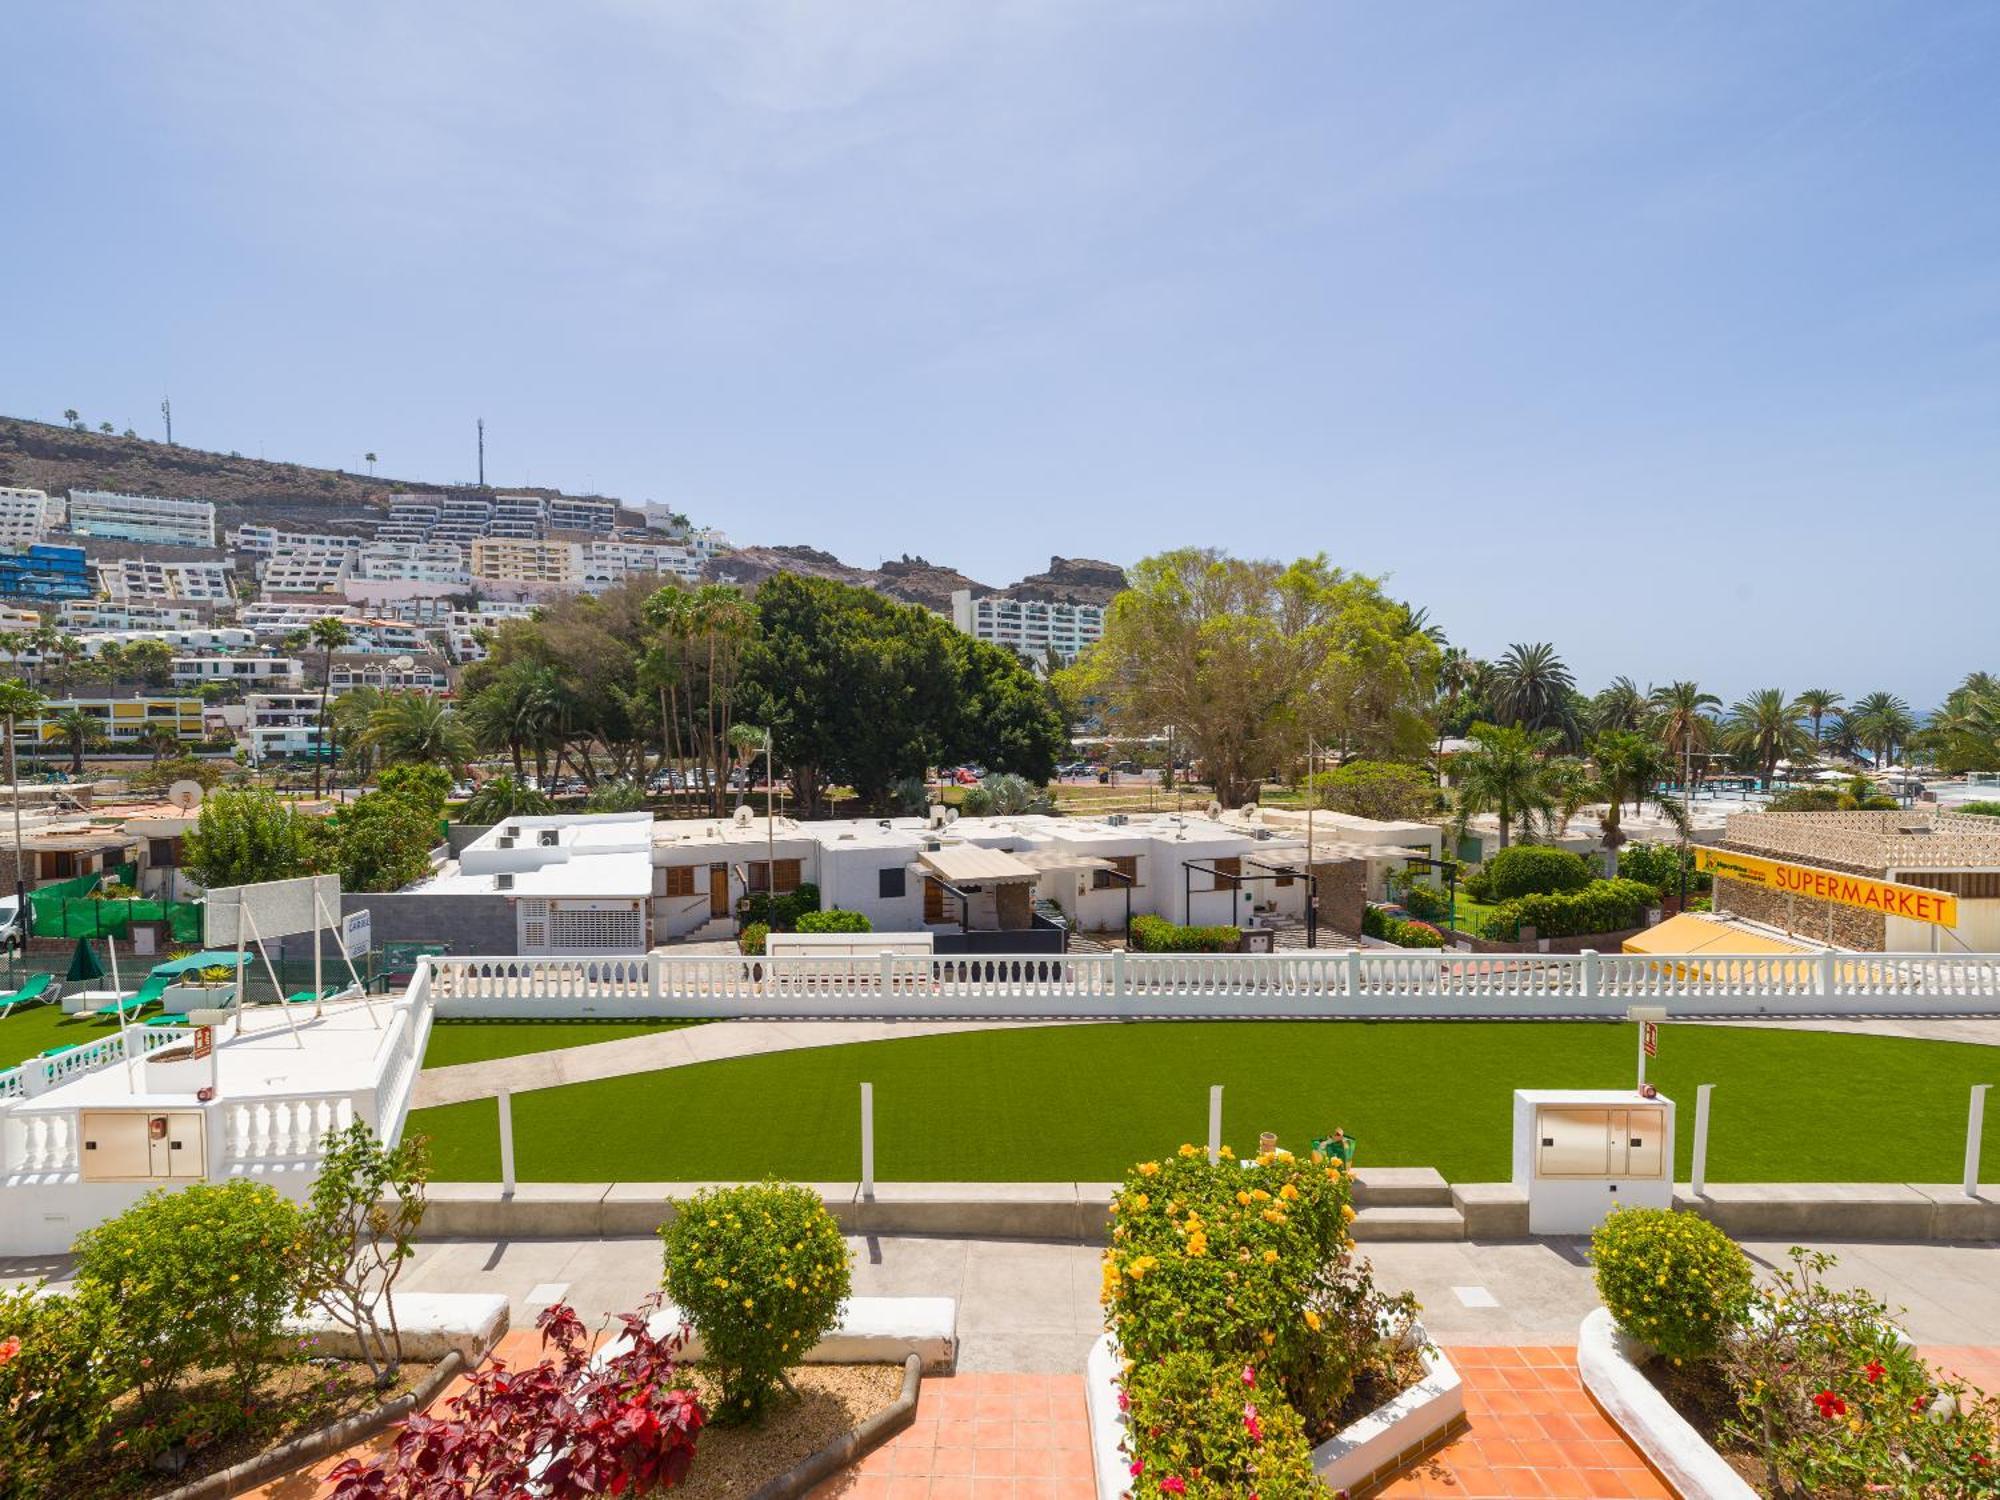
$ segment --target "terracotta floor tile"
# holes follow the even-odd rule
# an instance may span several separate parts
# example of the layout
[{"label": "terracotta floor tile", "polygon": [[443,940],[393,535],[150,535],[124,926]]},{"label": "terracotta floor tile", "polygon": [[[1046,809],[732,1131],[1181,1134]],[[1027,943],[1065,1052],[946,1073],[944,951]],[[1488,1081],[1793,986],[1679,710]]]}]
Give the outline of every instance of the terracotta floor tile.
[{"label": "terracotta floor tile", "polygon": [[928,1474],[918,1475],[892,1475],[887,1490],[885,1500],[928,1500],[931,1487],[931,1480]]},{"label": "terracotta floor tile", "polygon": [[931,1479],[929,1495],[931,1500],[971,1500],[973,1480],[969,1474],[961,1475],[937,1474]]},{"label": "terracotta floor tile", "polygon": [[975,1450],[970,1445],[948,1447],[941,1445],[933,1450],[932,1476],[970,1477],[973,1472],[973,1457]]}]

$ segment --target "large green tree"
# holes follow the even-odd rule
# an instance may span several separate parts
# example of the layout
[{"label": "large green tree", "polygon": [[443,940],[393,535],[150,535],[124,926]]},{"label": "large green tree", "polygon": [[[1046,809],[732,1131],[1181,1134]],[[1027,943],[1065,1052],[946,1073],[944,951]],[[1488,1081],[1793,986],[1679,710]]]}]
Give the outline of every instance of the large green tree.
[{"label": "large green tree", "polygon": [[206,798],[194,826],[186,834],[181,868],[204,887],[231,886],[290,878],[324,871],[330,856],[328,830],[321,820],[299,812],[292,804],[261,788],[218,790]]},{"label": "large green tree", "polygon": [[1215,550],[1185,549],[1146,559],[1130,572],[1130,587],[1112,600],[1103,638],[1080,664],[1088,690],[1102,701],[1107,726],[1132,736],[1166,732],[1190,747],[1224,802],[1244,801],[1257,779],[1298,759],[1308,737],[1352,755],[1420,757],[1431,742],[1431,706],[1441,650],[1407,608],[1383,594],[1376,580],[1346,573],[1319,557],[1284,564],[1231,558]]},{"label": "large green tree", "polygon": [[964,727],[957,712],[958,679],[949,626],[927,612],[833,580],[781,573],[761,584],[756,597],[757,633],[745,657],[743,678],[751,714],[773,734],[776,758],[789,770],[801,814],[818,815],[831,785],[846,783],[868,804],[884,803],[898,779],[920,775],[963,741]]}]

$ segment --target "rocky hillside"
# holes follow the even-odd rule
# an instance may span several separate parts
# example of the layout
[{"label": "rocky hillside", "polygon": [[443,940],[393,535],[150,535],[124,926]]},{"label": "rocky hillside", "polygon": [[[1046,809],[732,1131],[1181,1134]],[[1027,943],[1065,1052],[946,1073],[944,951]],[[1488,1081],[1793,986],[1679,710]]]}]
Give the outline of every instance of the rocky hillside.
[{"label": "rocky hillside", "polygon": [[[450,489],[432,482],[360,474],[214,452],[135,437],[126,438],[22,419],[0,417],[0,485],[26,486],[57,494],[70,490],[96,488],[171,498],[207,499],[217,504],[218,527],[225,530],[247,522],[344,533],[366,533],[382,518],[392,492]],[[528,487],[508,488],[507,493],[554,495],[560,491]]]},{"label": "rocky hillside", "polygon": [[1090,559],[1073,559],[1054,556],[1046,573],[1028,575],[1007,591],[1022,598],[1053,602],[1106,604],[1127,586],[1123,569],[1116,564]]},{"label": "rocky hillside", "polygon": [[1047,572],[1030,575],[1012,586],[996,589],[954,569],[916,556],[903,556],[872,571],[847,564],[829,552],[805,546],[751,546],[738,549],[708,564],[707,577],[752,586],[778,572],[830,578],[875,590],[893,598],[948,614],[952,592],[966,588],[976,595],[1005,592],[1048,601],[1104,604],[1125,587],[1125,575],[1118,565],[1095,560],[1052,557]]},{"label": "rocky hillside", "polygon": [[940,612],[949,611],[951,593],[959,588],[989,593],[988,587],[955,570],[909,556],[885,563],[876,571],[847,565],[831,553],[805,546],[745,546],[709,563],[706,573],[715,580],[753,585],[779,572],[827,578],[875,590],[900,601],[919,604]]},{"label": "rocky hillside", "polygon": [[[18,418],[0,417],[0,483],[60,493],[91,488],[215,502],[221,531],[249,522],[299,529],[366,534],[383,518],[391,493],[450,489],[431,481],[374,476],[225,454],[133,437],[121,437]],[[871,570],[852,566],[827,552],[804,546],[745,546],[708,564],[709,577],[751,585],[780,571],[833,578],[947,613],[952,592],[960,588],[983,594],[997,590],[953,568],[908,555]],[[1125,585],[1123,570],[1111,562],[1055,557],[1046,572],[1031,575],[1005,591],[1052,601],[1105,603]],[[552,496],[562,492],[521,486],[504,492]],[[729,531],[732,518],[722,515],[700,519]],[[99,543],[100,554],[114,557],[120,549]]]}]

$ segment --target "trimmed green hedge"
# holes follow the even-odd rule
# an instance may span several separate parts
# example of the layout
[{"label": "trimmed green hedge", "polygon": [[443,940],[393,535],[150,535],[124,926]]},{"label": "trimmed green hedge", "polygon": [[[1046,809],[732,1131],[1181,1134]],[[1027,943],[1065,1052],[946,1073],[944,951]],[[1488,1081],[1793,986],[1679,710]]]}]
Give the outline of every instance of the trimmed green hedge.
[{"label": "trimmed green hedge", "polygon": [[1522,926],[1532,926],[1539,938],[1558,938],[1629,929],[1640,925],[1647,909],[1659,899],[1656,890],[1648,883],[1622,879],[1592,881],[1580,890],[1525,896],[1501,903],[1488,918],[1484,935],[1495,940],[1518,939]]},{"label": "trimmed green hedge", "polygon": [[867,933],[873,931],[870,919],[864,913],[838,908],[819,911],[809,911],[799,916],[796,929],[800,933]]},{"label": "trimmed green hedge", "polygon": [[1183,926],[1154,915],[1141,915],[1133,918],[1131,925],[1131,943],[1133,951],[1150,952],[1234,952],[1240,947],[1240,930],[1232,926]]},{"label": "trimmed green hedge", "polygon": [[1483,885],[1491,894],[1476,898],[1499,904],[1518,897],[1580,890],[1590,884],[1596,874],[1592,865],[1579,854],[1557,848],[1532,845],[1520,845],[1501,850],[1485,865]]}]

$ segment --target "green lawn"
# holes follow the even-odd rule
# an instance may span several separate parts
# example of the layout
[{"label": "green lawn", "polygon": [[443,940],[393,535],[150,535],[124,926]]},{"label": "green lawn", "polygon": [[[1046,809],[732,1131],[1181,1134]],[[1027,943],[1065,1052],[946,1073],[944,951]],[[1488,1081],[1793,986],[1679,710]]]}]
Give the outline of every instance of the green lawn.
[{"label": "green lawn", "polygon": [[63,1014],[59,1003],[51,1002],[16,1011],[0,1023],[0,1069],[10,1068],[54,1046],[97,1040],[116,1033],[116,1020],[101,1021],[88,1017],[74,1017]]},{"label": "green lawn", "polygon": [[692,1020],[566,1020],[442,1019],[434,1021],[425,1056],[424,1068],[436,1068],[623,1039],[702,1024]]},{"label": "green lawn", "polygon": [[1475,935],[1483,934],[1486,919],[1498,909],[1496,905],[1479,902],[1461,892],[1456,896],[1454,928],[1459,931]]},{"label": "green lawn", "polygon": [[[853,1181],[858,1175],[858,1083],[875,1084],[878,1176],[885,1180],[1105,1180],[1121,1177],[1132,1162],[1205,1138],[1207,1086],[1225,1084],[1225,1139],[1241,1150],[1265,1127],[1297,1145],[1340,1124],[1361,1140],[1361,1165],[1432,1165],[1454,1181],[1502,1181],[1510,1175],[1511,1089],[1521,1087],[1629,1087],[1634,1081],[1635,1030],[1624,1023],[1170,1022],[975,1033],[807,1049],[514,1095],[519,1176],[530,1181],[729,1181],[773,1174],[801,1180]],[[1680,1103],[1678,1177],[1687,1178],[1695,1084],[1715,1083],[1709,1173],[1714,1181],[1813,1180],[1957,1181],[1961,1171],[1968,1085],[2000,1081],[2000,1049],[1817,1032],[1675,1025],[1666,1028],[1649,1077]],[[433,1137],[440,1181],[498,1178],[496,1104],[483,1100],[416,1112],[409,1127]],[[1983,1181],[2000,1180],[2000,1128],[1987,1131]]]}]

